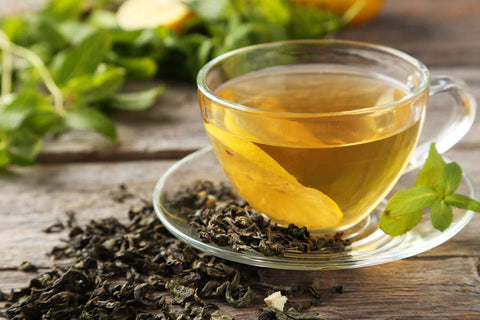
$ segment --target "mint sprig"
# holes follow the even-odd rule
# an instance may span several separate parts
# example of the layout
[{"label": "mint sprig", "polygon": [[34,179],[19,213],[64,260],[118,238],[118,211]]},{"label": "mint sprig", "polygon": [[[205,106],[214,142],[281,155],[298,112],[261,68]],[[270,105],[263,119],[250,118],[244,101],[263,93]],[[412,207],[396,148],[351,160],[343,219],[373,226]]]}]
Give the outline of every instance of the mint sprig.
[{"label": "mint sprig", "polygon": [[480,202],[463,195],[455,193],[461,183],[462,177],[462,170],[456,162],[446,163],[438,152],[434,143],[432,144],[426,161],[418,176],[413,188],[401,190],[392,196],[387,204],[383,213],[380,219],[380,228],[387,234],[393,236],[402,235],[416,226],[420,221],[425,209],[430,208],[430,218],[433,226],[438,230],[443,231],[451,225],[453,218],[453,212],[452,207],[456,207],[462,209],[480,212]]}]

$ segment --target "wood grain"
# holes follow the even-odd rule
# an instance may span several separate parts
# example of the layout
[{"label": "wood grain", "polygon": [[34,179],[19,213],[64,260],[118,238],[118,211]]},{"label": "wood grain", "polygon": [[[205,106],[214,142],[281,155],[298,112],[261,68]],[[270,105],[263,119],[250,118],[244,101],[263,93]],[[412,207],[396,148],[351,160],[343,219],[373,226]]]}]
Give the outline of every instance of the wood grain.
[{"label": "wood grain", "polygon": [[[293,271],[278,271],[266,269],[261,270],[262,280],[276,285],[309,284],[316,278],[320,278],[321,283],[327,288],[336,285],[343,285],[344,291],[343,295],[333,295],[323,305],[310,309],[326,319],[465,319],[480,319],[480,307],[478,303],[480,295],[480,278],[477,271],[478,259],[453,257],[437,260],[427,260],[409,259],[375,267],[342,271],[303,272]],[[27,274],[15,271],[2,271],[0,275],[0,290],[5,291],[25,285],[32,274]],[[222,306],[237,317],[235,319],[254,319],[258,312],[259,308],[263,306],[262,297],[258,297],[250,307],[236,309],[226,306]]]},{"label": "wood grain", "polygon": [[80,223],[84,223],[93,218],[112,216],[125,220],[131,201],[122,204],[112,200],[111,193],[118,190],[120,184],[127,184],[131,190],[147,199],[151,199],[151,195],[155,182],[160,176],[172,163],[167,161],[159,162],[143,162],[104,164],[75,164],[58,166],[54,165],[46,165],[23,169],[16,168],[0,174],[0,216],[3,221],[0,225],[0,238],[2,242],[0,249],[0,269],[16,267],[25,259],[39,262],[39,266],[50,266],[50,261],[46,254],[53,246],[61,244],[60,239],[67,234],[46,234],[41,231],[59,220],[65,221],[65,210],[74,210],[77,214]]},{"label": "wood grain", "polygon": [[480,20],[480,2],[476,0],[462,0],[458,1],[444,0],[411,0],[407,1],[387,0],[381,14],[376,20],[356,28],[346,28],[336,37],[377,43],[394,47],[408,53],[424,62],[428,66],[476,66],[480,66]]}]

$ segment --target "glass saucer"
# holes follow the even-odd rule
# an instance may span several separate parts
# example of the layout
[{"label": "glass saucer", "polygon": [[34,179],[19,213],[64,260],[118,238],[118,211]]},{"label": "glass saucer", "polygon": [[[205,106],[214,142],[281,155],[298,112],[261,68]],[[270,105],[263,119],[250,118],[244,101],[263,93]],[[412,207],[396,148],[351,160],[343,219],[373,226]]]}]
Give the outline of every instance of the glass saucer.
[{"label": "glass saucer", "polygon": [[[229,181],[218,162],[211,147],[206,147],[183,158],[170,168],[159,180],[154,190],[153,197],[153,202],[156,213],[166,227],[173,235],[199,250],[224,259],[255,266],[279,269],[306,270],[327,270],[356,268],[376,265],[403,259],[429,250],[445,242],[454,236],[467,225],[473,216],[473,212],[454,208],[454,216],[452,225],[442,233],[432,227],[427,213],[424,218],[413,230],[402,236],[392,237],[385,235],[378,227],[378,220],[386,200],[378,207],[363,221],[345,232],[345,236],[353,241],[351,246],[345,252],[337,253],[325,253],[311,252],[307,253],[293,252],[288,252],[282,257],[273,257],[265,256],[253,250],[241,253],[233,251],[228,247],[223,247],[210,243],[205,243],[200,240],[196,231],[190,228],[187,222],[174,212],[166,210],[164,204],[167,195],[176,192],[181,186],[190,185],[199,180],[209,180],[216,183],[223,182],[230,185]],[[476,199],[476,189],[470,178],[465,174],[458,192]],[[396,185],[396,190],[412,187],[419,169],[404,174]]]}]

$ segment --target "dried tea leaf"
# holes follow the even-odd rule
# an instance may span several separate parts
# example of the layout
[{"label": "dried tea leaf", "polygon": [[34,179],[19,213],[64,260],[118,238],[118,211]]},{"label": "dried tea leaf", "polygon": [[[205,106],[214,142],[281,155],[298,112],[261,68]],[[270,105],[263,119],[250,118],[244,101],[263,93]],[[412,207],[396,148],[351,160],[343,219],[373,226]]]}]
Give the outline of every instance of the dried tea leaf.
[{"label": "dried tea leaf", "polygon": [[290,224],[287,228],[273,223],[265,216],[257,212],[243,201],[239,200],[232,189],[222,184],[217,186],[208,181],[199,181],[192,185],[180,188],[167,202],[167,206],[185,216],[192,228],[197,231],[200,240],[207,243],[214,243],[220,246],[229,246],[233,251],[240,252],[254,250],[266,256],[282,256],[286,251],[307,252],[315,251],[321,253],[341,252],[346,250],[350,242],[341,238],[343,234],[339,233],[328,239],[321,238],[317,239],[311,236],[307,228]]},{"label": "dried tea leaf", "polygon": [[225,311],[221,310],[217,310],[211,314],[211,320],[233,320],[234,318],[232,315]]},{"label": "dried tea leaf", "polygon": [[43,230],[44,233],[58,233],[66,229],[64,224],[60,222],[57,222],[48,227]]},{"label": "dried tea leaf", "polygon": [[18,268],[19,271],[28,272],[37,272],[38,270],[38,268],[28,260],[25,261],[24,260]]},{"label": "dried tea leaf", "polygon": [[[62,262],[62,266],[56,266],[32,278],[25,288],[13,290],[8,294],[0,294],[0,300],[8,300],[11,304],[2,315],[10,319],[94,319],[159,319],[172,320],[233,319],[231,315],[220,309],[215,303],[228,303],[236,307],[248,306],[255,296],[263,295],[265,289],[273,289],[289,296],[298,296],[304,289],[299,286],[284,286],[259,283],[258,269],[233,263],[200,253],[169,234],[155,215],[152,205],[144,203],[133,207],[128,213],[129,222],[125,224],[114,218],[93,220],[84,226],[78,226],[73,211],[67,214],[68,221],[64,223],[69,229],[68,239],[62,247],[53,248],[51,254],[56,259],[70,259],[74,262]],[[232,209],[232,213],[225,225],[231,225],[239,229],[246,227],[268,231],[273,239],[278,232],[266,219],[243,204],[237,204]],[[215,205],[232,197],[231,188],[215,187],[208,182],[190,188],[194,195],[186,193],[180,195],[184,205],[206,207],[210,195],[215,196]],[[258,242],[264,239],[252,236],[244,229],[236,239],[248,238]],[[309,237],[304,231],[290,228],[296,234],[288,236],[292,239]],[[287,319],[286,313],[275,314],[276,319]],[[326,299],[321,293],[321,283],[318,283],[318,290],[314,293]],[[289,319],[299,316],[292,313]],[[213,225],[219,226],[223,223],[219,221]],[[165,302],[174,300],[175,305]],[[198,202],[199,197],[206,200]],[[289,229],[284,227],[286,235]],[[261,317],[268,317],[268,312]]]}]

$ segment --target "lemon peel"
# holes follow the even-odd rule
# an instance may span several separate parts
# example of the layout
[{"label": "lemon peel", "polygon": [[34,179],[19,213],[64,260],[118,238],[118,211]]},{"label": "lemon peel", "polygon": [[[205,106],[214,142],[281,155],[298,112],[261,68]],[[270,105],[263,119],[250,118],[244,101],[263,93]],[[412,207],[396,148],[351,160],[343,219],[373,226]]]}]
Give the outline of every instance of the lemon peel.
[{"label": "lemon peel", "polygon": [[164,26],[171,30],[175,31],[181,28],[192,14],[192,12],[188,6],[178,0],[126,0],[117,11],[117,21],[120,27],[125,30],[136,30],[150,28],[154,28],[160,26]]},{"label": "lemon peel", "polygon": [[221,153],[218,158],[230,179],[238,191],[249,203],[253,207],[260,212],[267,214],[271,218],[283,224],[293,223],[300,226],[305,226],[313,230],[325,230],[335,228],[343,218],[343,213],[335,202],[326,195],[318,190],[304,186],[298,182],[294,176],[287,172],[284,168],[257,145],[227,132],[207,122],[205,127],[211,138],[216,139],[219,143],[212,141],[217,153]]}]

